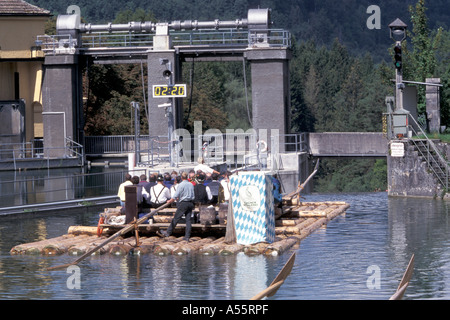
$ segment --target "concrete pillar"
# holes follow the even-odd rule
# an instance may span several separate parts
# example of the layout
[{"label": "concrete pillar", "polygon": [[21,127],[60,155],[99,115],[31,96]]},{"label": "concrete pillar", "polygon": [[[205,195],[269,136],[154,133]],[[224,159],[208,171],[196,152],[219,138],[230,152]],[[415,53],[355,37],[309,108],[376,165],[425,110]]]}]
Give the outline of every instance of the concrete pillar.
[{"label": "concrete pillar", "polygon": [[[267,130],[269,138],[278,130],[280,135],[287,134],[290,132],[290,118],[291,112],[290,91],[289,64],[292,54],[289,49],[271,48],[257,48],[250,49],[245,53],[245,57],[251,64],[252,102],[252,120],[253,128],[258,134],[262,131]],[[280,138],[279,145],[279,152],[285,152],[284,138]]]},{"label": "concrete pillar", "polygon": [[[163,74],[165,70],[172,69],[172,73],[173,81],[175,81],[176,75],[178,70],[176,70],[178,65],[175,52],[174,50],[168,50],[166,51],[149,51],[148,56],[148,89],[149,91],[148,95],[149,117],[149,134],[152,136],[168,136],[168,118],[166,117],[167,111],[166,107],[158,107],[158,105],[166,104],[172,102],[172,98],[153,98],[153,85],[168,85],[169,81]],[[176,109],[174,113],[174,118],[176,118]]]},{"label": "concrete pillar", "polygon": [[45,156],[48,157],[62,157],[65,155],[66,137],[78,142],[80,133],[83,128],[82,113],[82,99],[81,95],[82,87],[78,64],[78,55],[56,55],[54,56],[46,56],[44,64],[44,77],[42,93],[43,103],[43,119]]},{"label": "concrete pillar", "polygon": [[[426,85],[426,109],[429,129],[430,133],[439,133],[441,124],[440,119],[440,103],[439,86],[432,86]],[[440,84],[440,78],[427,78],[426,81],[427,83]]]}]

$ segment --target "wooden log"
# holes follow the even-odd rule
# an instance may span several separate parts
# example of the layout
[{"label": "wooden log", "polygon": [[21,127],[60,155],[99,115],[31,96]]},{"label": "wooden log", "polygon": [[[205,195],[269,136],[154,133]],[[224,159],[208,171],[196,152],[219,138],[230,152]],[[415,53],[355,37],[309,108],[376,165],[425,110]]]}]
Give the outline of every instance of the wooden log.
[{"label": "wooden log", "polygon": [[270,244],[271,243],[265,242],[261,242],[256,244],[248,245],[244,246],[243,251],[246,255],[251,256],[263,254],[266,249]]},{"label": "wooden log", "polygon": [[294,226],[306,220],[304,219],[306,218],[282,218],[278,220],[277,219],[275,223],[276,227],[281,226]]},{"label": "wooden log", "polygon": [[31,250],[27,250],[28,254],[32,253],[33,254],[37,254],[36,249],[40,249],[40,254],[49,256],[54,255],[59,255],[65,253],[72,245],[84,240],[87,236],[75,236],[71,237],[67,237],[63,239],[58,239],[59,237],[51,239],[47,242],[38,246]]},{"label": "wooden log", "polygon": [[[108,243],[101,248],[91,253],[91,255],[101,255],[109,252],[112,247],[116,245],[130,241],[135,241],[135,239],[133,238],[125,238],[119,237],[109,243]],[[99,245],[101,243],[106,239],[104,239],[99,238],[91,244],[86,252],[88,252]]]},{"label": "wooden log", "polygon": [[173,217],[172,215],[156,215],[154,216],[153,217],[153,223],[170,223],[172,221]]},{"label": "wooden log", "polygon": [[327,212],[323,210],[315,210],[311,211],[299,211],[298,213],[299,217],[325,217],[327,214]]},{"label": "wooden log", "polygon": [[52,242],[42,248],[41,253],[42,255],[49,256],[60,255],[66,253],[73,246],[82,242],[85,242],[86,240],[89,236],[85,235],[79,235],[81,236],[77,236],[72,239],[67,239],[64,241]]},{"label": "wooden log", "polygon": [[136,247],[133,247],[131,251],[129,252],[135,255],[140,255],[147,254],[153,252],[154,249],[157,243],[157,242],[161,240],[161,238],[157,236],[152,236],[154,237],[140,237],[140,245]]},{"label": "wooden log", "polygon": [[328,206],[335,205],[343,205],[347,204],[346,202],[342,201],[323,201],[321,202],[302,202],[302,205],[305,206],[311,206],[316,207],[324,205]]},{"label": "wooden log", "polygon": [[309,218],[307,219],[295,226],[300,232],[304,229],[311,225],[311,224],[315,223],[317,219],[315,218]]},{"label": "wooden log", "polygon": [[130,237],[119,241],[113,242],[111,242],[111,244],[108,249],[109,254],[116,255],[125,255],[129,253],[135,245],[136,243],[136,238],[134,237]]},{"label": "wooden log", "polygon": [[[98,228],[94,226],[70,226],[68,230],[68,234],[79,235],[97,235],[97,230]],[[102,232],[102,235],[105,235],[109,233],[109,229],[108,228],[104,228]]]},{"label": "wooden log", "polygon": [[244,247],[244,245],[238,244],[228,244],[230,245],[225,245],[219,252],[218,254],[223,256],[234,255],[242,251]]},{"label": "wooden log", "polygon": [[344,204],[346,205],[342,205],[335,209],[327,215],[328,222],[329,221],[330,221],[336,217],[346,212],[344,211],[346,210],[351,206],[348,204]]},{"label": "wooden log", "polygon": [[176,238],[172,236],[166,238],[159,243],[157,243],[153,251],[153,254],[163,256],[171,254],[171,253],[175,248],[176,243],[182,241],[184,241],[182,237]]},{"label": "wooden log", "polygon": [[276,227],[275,232],[276,230],[276,235],[283,235],[281,234],[290,235],[299,235],[301,234],[303,229],[316,222],[317,218],[307,218],[307,219],[294,226],[282,227]]},{"label": "wooden log", "polygon": [[130,243],[122,243],[124,244],[119,244],[112,246],[109,250],[109,252],[111,255],[122,256],[129,254],[133,247]]},{"label": "wooden log", "polygon": [[217,239],[212,242],[208,244],[204,245],[198,250],[200,254],[205,255],[216,255],[225,244],[225,239],[226,238],[222,237],[218,239]]},{"label": "wooden log", "polygon": [[132,250],[133,255],[142,255],[152,253],[155,247],[155,244],[141,244],[140,246],[136,247],[135,246]]},{"label": "wooden log", "polygon": [[317,229],[328,222],[327,218],[321,218],[319,219],[307,227],[303,229],[302,228],[301,234],[304,235],[308,236],[309,235]]},{"label": "wooden log", "polygon": [[212,243],[212,242],[217,239],[213,237],[207,237],[209,238],[200,239],[196,241],[192,241],[186,244],[178,245],[172,252],[173,255],[185,255],[194,252],[199,251],[202,246]]},{"label": "wooden log", "polygon": [[96,241],[105,239],[105,237],[103,237],[99,238],[99,237],[95,235],[86,241],[79,244],[76,244],[70,248],[69,247],[68,254],[71,255],[76,256],[81,255],[87,252],[89,249]]},{"label": "wooden log", "polygon": [[287,250],[293,246],[298,243],[298,239],[295,237],[289,237],[287,238],[273,243],[268,246],[264,252],[265,256],[276,256],[280,255]]},{"label": "wooden log", "polygon": [[40,249],[41,251],[42,247],[51,242],[54,241],[65,240],[63,239],[74,237],[74,235],[61,235],[63,236],[56,237],[52,239],[46,239],[28,243],[20,244],[15,246],[10,250],[10,254],[14,255],[21,254],[26,254],[27,249],[32,249],[29,251],[31,251],[35,250],[32,248],[40,248],[35,251],[40,254]]}]

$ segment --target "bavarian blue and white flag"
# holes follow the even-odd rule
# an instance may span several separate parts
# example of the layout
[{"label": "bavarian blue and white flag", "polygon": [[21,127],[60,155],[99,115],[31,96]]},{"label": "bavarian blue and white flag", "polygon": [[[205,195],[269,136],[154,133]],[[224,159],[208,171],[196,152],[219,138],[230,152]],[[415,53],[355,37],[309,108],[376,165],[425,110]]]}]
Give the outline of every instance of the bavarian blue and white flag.
[{"label": "bavarian blue and white flag", "polygon": [[233,175],[230,180],[231,198],[233,206],[237,243],[246,245],[261,242],[267,242],[272,243],[275,239],[275,224],[274,205],[272,175],[264,172],[241,172],[237,175]]}]

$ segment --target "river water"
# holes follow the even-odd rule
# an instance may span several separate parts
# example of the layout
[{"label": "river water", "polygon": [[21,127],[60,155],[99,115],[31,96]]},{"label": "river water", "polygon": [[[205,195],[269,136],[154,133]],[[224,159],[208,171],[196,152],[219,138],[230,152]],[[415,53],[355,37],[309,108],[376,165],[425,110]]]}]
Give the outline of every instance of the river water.
[{"label": "river water", "polygon": [[286,262],[292,252],[297,252],[293,270],[283,285],[272,299],[279,300],[339,299],[386,300],[394,293],[412,255],[416,255],[414,273],[404,299],[450,299],[450,252],[449,211],[450,203],[441,200],[388,198],[386,193],[359,193],[355,194],[323,194],[305,195],[305,201],[346,201],[351,205],[346,214],[337,218],[302,241],[299,247],[294,248],[278,257],[255,256],[251,257],[241,254],[234,256],[206,256],[198,255],[176,256],[159,256],[151,255],[118,257],[107,255],[89,257],[78,265],[79,269],[46,271],[48,267],[75,261],[74,257],[66,255],[54,257],[30,256],[10,256],[9,251],[14,245],[65,234],[70,225],[96,225],[99,215],[83,213],[69,215],[63,212],[59,215],[0,219],[0,299],[88,299],[143,299],[198,300],[248,299],[268,286]]}]

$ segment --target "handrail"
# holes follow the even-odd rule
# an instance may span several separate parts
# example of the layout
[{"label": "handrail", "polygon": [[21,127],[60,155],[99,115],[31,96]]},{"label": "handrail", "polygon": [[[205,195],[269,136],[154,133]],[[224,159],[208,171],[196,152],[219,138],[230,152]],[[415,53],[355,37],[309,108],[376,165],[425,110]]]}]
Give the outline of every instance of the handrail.
[{"label": "handrail", "polygon": [[[172,42],[174,46],[183,46],[222,45],[242,46],[249,47],[253,46],[266,45],[272,47],[291,47],[291,35],[289,31],[281,29],[268,29],[248,30],[244,31],[231,29],[227,30],[219,31],[215,29],[208,30],[196,30],[189,32],[171,32]],[[36,42],[46,54],[74,54],[77,48],[83,48],[88,49],[110,47],[149,47],[153,46],[153,34],[122,32],[105,33],[97,32],[99,33],[84,34],[81,39],[81,44],[74,38],[70,35],[38,35]]]},{"label": "handrail", "polygon": [[[236,152],[233,156],[237,155],[239,159],[256,154],[257,144],[257,137],[254,133],[238,132],[232,133],[211,133],[195,136],[183,137],[182,143],[177,137],[171,142],[175,145],[173,157],[174,161],[177,165],[182,163],[187,164],[195,163],[199,154],[204,156],[206,163],[210,160],[216,163],[223,161],[228,157],[232,157],[231,153]],[[134,152],[134,136],[129,135],[119,136],[85,136],[85,152],[87,155],[104,153],[103,154],[113,153],[122,154]],[[152,136],[144,135],[139,138],[141,156],[144,156],[145,160],[141,160],[137,165],[146,165],[153,166],[157,163],[166,162],[168,158],[169,148],[168,136]],[[284,145],[284,152],[290,153],[301,152],[308,152],[308,140],[305,133],[297,133],[278,135],[276,140],[271,141],[271,155],[278,150],[278,144],[280,139]],[[192,147],[188,150],[183,150],[183,146]],[[272,156],[267,160],[271,163]],[[207,157],[203,154],[207,152]],[[203,146],[206,141],[206,147]]]},{"label": "handrail", "polygon": [[[31,142],[2,144],[0,147],[0,163],[13,163],[14,170],[18,170],[18,161],[42,159],[47,160],[48,167],[51,159],[81,159],[81,166],[84,166],[84,149],[82,145],[66,137],[66,144],[62,147],[46,147],[42,146],[36,147],[35,143],[40,140],[34,140]],[[56,150],[59,155],[47,156],[45,154]]]},{"label": "handrail", "polygon": [[[409,114],[409,118],[416,127],[419,128],[420,134],[424,136],[427,143],[426,146],[422,141],[422,146],[426,147],[426,154],[423,153],[417,142],[422,140],[412,139],[411,140],[416,146],[421,155],[425,158],[430,169],[435,175],[443,186],[448,190],[449,176],[449,164],[444,158],[441,153],[432,140],[428,138],[428,137],[421,127],[414,118]],[[418,132],[414,128],[414,126],[409,126],[415,135],[419,136]],[[445,177],[445,181],[442,181],[442,177]],[[429,146],[434,153],[430,152]],[[439,169],[439,173],[435,171]],[[436,166],[431,165],[436,163]]]}]

